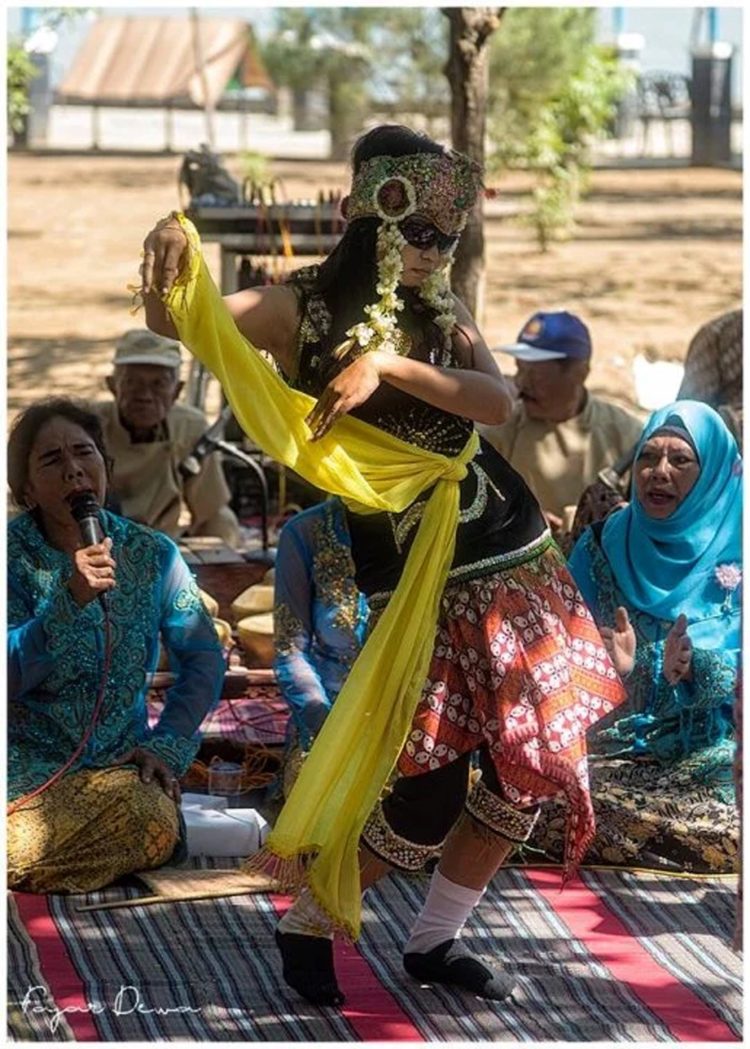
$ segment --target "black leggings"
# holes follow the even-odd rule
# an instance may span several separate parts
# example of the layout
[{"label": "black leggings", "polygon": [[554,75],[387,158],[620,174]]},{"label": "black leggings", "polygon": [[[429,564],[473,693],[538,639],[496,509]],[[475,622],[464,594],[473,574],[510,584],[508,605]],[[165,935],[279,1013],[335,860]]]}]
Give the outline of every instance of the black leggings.
[{"label": "black leggings", "polygon": [[[418,775],[397,778],[391,792],[382,800],[382,811],[391,829],[399,836],[420,845],[440,844],[460,816],[468,792],[472,753],[467,752],[452,762],[438,769]],[[490,791],[499,795],[501,791],[493,763],[486,747],[481,747],[478,753],[483,785]]]}]

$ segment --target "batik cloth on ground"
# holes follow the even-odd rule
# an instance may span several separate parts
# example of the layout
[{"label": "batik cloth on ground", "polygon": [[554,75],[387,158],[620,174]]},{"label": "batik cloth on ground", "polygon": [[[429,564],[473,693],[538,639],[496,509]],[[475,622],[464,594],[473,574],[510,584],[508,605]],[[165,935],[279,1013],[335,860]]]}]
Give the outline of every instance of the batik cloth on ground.
[{"label": "batik cloth on ground", "polygon": [[[736,654],[694,647],[694,684],[669,685],[662,673],[664,640],[671,624],[629,608],[637,638],[636,665],[626,681],[630,698],[614,713],[603,719],[589,734],[589,777],[597,831],[584,862],[703,872],[733,872],[737,865],[739,824],[732,774],[735,746],[732,722],[733,695],[736,684]],[[624,602],[594,531],[590,530],[580,539],[573,564],[577,580],[586,569],[597,588],[596,616],[602,624],[614,623],[615,609]],[[543,809],[529,845],[541,849],[551,858],[559,861],[564,821],[562,812],[555,805]]]},{"label": "batik cloth on ground", "polygon": [[[586,854],[585,863],[648,869],[730,874],[736,872],[739,859],[739,816],[730,783],[724,789],[707,787],[704,776],[709,762],[725,771],[730,768],[735,744],[727,742],[706,752],[697,753],[666,768],[661,762],[589,757],[589,773],[597,833]],[[543,807],[529,844],[532,849],[541,849],[551,859],[561,861],[565,826],[564,814],[558,804]],[[533,851],[529,857],[539,858]]]}]

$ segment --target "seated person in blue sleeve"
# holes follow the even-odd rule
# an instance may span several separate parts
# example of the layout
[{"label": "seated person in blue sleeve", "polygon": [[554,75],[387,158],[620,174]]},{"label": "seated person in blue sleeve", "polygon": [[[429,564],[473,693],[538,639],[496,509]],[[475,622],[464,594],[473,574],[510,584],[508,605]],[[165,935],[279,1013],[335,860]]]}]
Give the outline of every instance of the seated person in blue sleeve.
[{"label": "seated person in blue sleeve", "polygon": [[286,524],[280,534],[275,570],[274,616],[275,642],[274,668],[281,691],[292,713],[287,770],[296,768],[297,745],[303,753],[308,751],[364,642],[367,622],[367,603],[355,584],[350,538],[343,505],[336,497],[299,513]]},{"label": "seated person in blue sleeve", "polygon": [[[585,531],[572,551],[569,566],[628,689],[629,700],[589,731],[589,766],[598,833],[585,862],[724,873],[736,870],[739,830],[732,770],[735,747],[733,709],[739,674],[742,492],[741,462],[736,441],[718,414],[706,404],[680,400],[654,413],[645,427],[636,452],[630,504]],[[541,817],[531,844],[556,857],[562,850],[562,818],[552,805]]]},{"label": "seated person in blue sleeve", "polygon": [[[87,546],[70,508],[74,498],[88,492],[100,506],[104,503],[109,469],[99,418],[70,400],[59,398],[31,405],[15,422],[8,445],[8,479],[14,499],[25,511],[8,526],[9,799],[7,827],[8,887],[27,892],[85,892],[105,885],[128,872],[159,866],[171,858],[180,839],[178,778],[186,772],[199,747],[198,727],[219,698],[224,668],[220,645],[192,578],[174,543],[166,536],[102,510],[97,513],[104,540]],[[147,676],[156,666],[161,636],[175,678],[157,726],[148,728],[146,697]]]}]

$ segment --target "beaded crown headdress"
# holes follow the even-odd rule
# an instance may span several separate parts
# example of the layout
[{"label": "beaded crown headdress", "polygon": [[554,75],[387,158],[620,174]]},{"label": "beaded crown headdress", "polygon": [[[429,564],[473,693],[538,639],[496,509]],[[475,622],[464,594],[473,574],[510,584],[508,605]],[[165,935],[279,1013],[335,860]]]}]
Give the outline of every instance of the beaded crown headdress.
[{"label": "beaded crown headdress", "polygon": [[[378,301],[363,308],[367,319],[346,330],[347,339],[333,351],[338,358],[375,349],[408,354],[408,342],[398,328],[397,314],[405,305],[397,294],[403,267],[401,251],[408,244],[398,225],[409,216],[417,214],[449,236],[461,233],[481,188],[481,169],[473,160],[455,151],[445,151],[439,154],[417,153],[396,157],[384,155],[374,157],[362,164],[353,181],[347,205],[346,218],[349,223],[359,218],[376,217],[380,220],[377,236]],[[435,322],[442,332],[447,347],[456,321],[448,277],[454,248],[442,258],[441,265],[420,285],[419,294],[423,301],[435,311]]]},{"label": "beaded crown headdress", "polygon": [[480,167],[467,157],[457,152],[447,151],[440,154],[420,153],[397,157],[377,156],[363,163],[353,181],[347,211],[348,221],[367,216],[376,216],[387,223],[398,222],[417,212],[446,234],[451,235],[461,231],[465,226],[468,212],[476,201],[481,185]]}]

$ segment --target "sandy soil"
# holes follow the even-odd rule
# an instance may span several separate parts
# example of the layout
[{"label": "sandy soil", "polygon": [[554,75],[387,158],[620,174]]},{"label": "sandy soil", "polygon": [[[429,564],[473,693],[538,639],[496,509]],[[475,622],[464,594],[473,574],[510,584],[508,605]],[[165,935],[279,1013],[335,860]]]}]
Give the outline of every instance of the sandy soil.
[{"label": "sandy soil", "polygon": [[[514,339],[525,318],[539,308],[566,307],[580,314],[591,327],[595,350],[590,386],[627,404],[634,399],[631,362],[638,353],[661,359],[683,360],[691,336],[704,321],[742,302],[741,172],[703,169],[599,171],[594,175],[590,193],[579,211],[577,237],[540,255],[530,229],[518,218],[524,207],[524,178],[514,175],[495,181],[500,197],[488,205],[486,228],[488,255],[486,300],[482,326],[489,346]],[[58,392],[88,397],[101,396],[115,338],[125,329],[142,325],[142,315],[131,317],[126,285],[136,278],[141,239],[155,219],[179,204],[176,179],[179,157],[50,156],[11,155],[9,159],[8,356],[9,414],[40,396]],[[345,169],[330,163],[277,162],[273,169],[289,198],[313,196],[318,189],[345,185]],[[209,246],[212,267],[218,275],[218,248]]]}]

